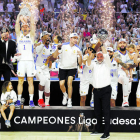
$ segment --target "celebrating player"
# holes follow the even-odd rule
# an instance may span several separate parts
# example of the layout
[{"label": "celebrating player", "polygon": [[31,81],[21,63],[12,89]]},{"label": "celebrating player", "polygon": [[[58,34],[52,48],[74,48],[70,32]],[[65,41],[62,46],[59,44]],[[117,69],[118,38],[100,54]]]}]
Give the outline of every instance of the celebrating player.
[{"label": "celebrating player", "polygon": [[[92,86],[92,70],[90,69],[89,71],[89,69],[86,65],[87,58],[90,56],[87,54],[87,50],[85,50],[85,54],[83,58],[83,70],[82,75],[80,79],[80,94],[81,98],[80,102],[80,106],[85,106],[86,96],[88,93],[90,83]],[[96,61],[95,56],[95,52],[93,52],[92,58],[93,56],[92,60],[93,59],[92,61]],[[91,103],[92,105],[91,106],[93,107],[93,99],[92,100],[91,98]],[[93,97],[93,96],[92,94],[92,99]]]},{"label": "celebrating player", "polygon": [[22,24],[21,27],[21,32],[20,29],[20,23],[19,25],[20,18],[19,18],[20,16],[18,15],[15,28],[16,29],[17,41],[18,47],[18,51],[17,55],[19,55],[18,61],[19,60],[17,69],[18,79],[18,88],[17,86],[18,94],[18,99],[16,105],[16,107],[19,107],[20,105],[21,98],[23,90],[23,85],[25,74],[26,73],[27,73],[27,77],[29,88],[28,87],[30,99],[29,107],[34,108],[35,106],[33,100],[34,91],[33,78],[35,74],[35,68],[33,54],[33,49],[35,33],[35,28],[34,19],[32,15],[30,21],[31,21],[30,28],[28,24]]},{"label": "celebrating player", "polygon": [[[49,73],[52,62],[51,61],[56,59],[58,55],[59,55],[57,47],[53,47],[53,49],[49,44],[50,40],[50,36],[51,34],[46,31],[45,30],[42,34],[42,43],[39,43],[37,47],[36,48],[36,65],[37,73],[36,75],[40,82],[39,87],[39,96],[38,105],[41,107],[49,106],[50,92],[50,73]],[[43,98],[43,93],[44,91],[45,99],[45,104]],[[47,64],[45,67],[46,62]]]},{"label": "celebrating player", "polygon": [[129,106],[129,102],[128,101],[129,95],[131,92],[131,86],[132,82],[129,81],[129,76],[128,78],[124,70],[123,69],[123,68],[127,69],[127,64],[125,64],[130,58],[129,59],[128,52],[126,50],[127,44],[126,40],[122,38],[123,39],[120,39],[118,43],[119,51],[115,52],[114,56],[115,55],[118,55],[120,57],[121,61],[122,62],[119,62],[118,74],[119,76],[119,84],[120,82],[123,86],[123,101],[122,106],[124,107]]},{"label": "celebrating player", "polygon": [[113,53],[114,55],[113,48],[112,47],[108,47],[107,50],[107,51],[109,54],[111,61],[111,69],[110,73],[111,77],[111,84],[112,90],[111,99],[110,103],[111,107],[115,107],[116,105],[115,101],[117,97],[118,82],[118,64],[113,58]]},{"label": "celebrating player", "polygon": [[[61,55],[60,66],[59,70],[60,88],[63,93],[63,99],[62,104],[65,105],[67,104],[67,107],[72,107],[72,99],[71,101],[72,95],[72,82],[75,77],[77,69],[77,58],[78,56],[78,61],[79,65],[82,65],[82,55],[80,50],[78,46],[76,45],[78,41],[78,37],[77,33],[71,33],[70,36],[70,43],[64,43],[62,46],[62,50],[60,51],[62,51]],[[67,96],[65,85],[64,86],[66,78],[68,79],[68,83],[67,81],[68,87],[68,94]],[[67,102],[67,97],[68,99],[68,105]]]}]

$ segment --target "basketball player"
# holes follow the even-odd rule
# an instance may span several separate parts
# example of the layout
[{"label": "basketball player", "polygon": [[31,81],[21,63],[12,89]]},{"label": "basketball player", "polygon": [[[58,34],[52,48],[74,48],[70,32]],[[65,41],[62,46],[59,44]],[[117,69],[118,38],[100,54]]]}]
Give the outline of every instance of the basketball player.
[{"label": "basketball player", "polygon": [[[59,55],[57,47],[53,47],[53,48],[49,45],[50,41],[50,36],[51,34],[46,31],[45,30],[42,34],[42,43],[40,42],[36,48],[36,66],[37,72],[36,76],[37,76],[40,82],[39,85],[39,96],[38,105],[41,107],[49,106],[50,92],[50,68],[52,63],[51,62],[49,63],[45,66],[46,60],[51,56],[55,59]],[[45,104],[43,98],[43,93],[44,91],[45,99]]]},{"label": "basketball player", "polygon": [[118,63],[114,60],[113,55],[114,54],[113,49],[112,47],[109,47],[108,46],[107,51],[109,54],[111,61],[111,69],[110,73],[111,79],[111,86],[112,88],[111,99],[110,103],[111,107],[115,107],[116,106],[115,102],[117,97],[118,81]]},{"label": "basketball player", "polygon": [[[88,54],[86,49],[84,53],[85,54],[83,58],[83,70],[80,80],[80,95],[81,97],[80,102],[80,106],[85,106],[86,96],[87,94],[88,96],[89,85],[91,84],[92,86],[92,72],[91,68],[89,71],[89,69],[86,65],[87,58],[90,56]],[[96,61],[95,55],[96,57],[95,52],[93,52],[92,58],[93,56],[92,61]],[[90,105],[92,107],[94,106],[93,101],[93,94],[92,92],[92,97]]]},{"label": "basketball player", "polygon": [[31,16],[30,28],[29,25],[30,24],[22,24],[21,27],[21,32],[20,29],[20,23],[19,14],[17,17],[15,29],[16,29],[17,41],[18,49],[17,51],[19,55],[20,53],[18,65],[17,67],[18,81],[18,88],[17,86],[18,94],[18,99],[16,105],[16,107],[20,107],[21,104],[20,103],[23,90],[23,85],[25,74],[27,74],[27,78],[29,87],[28,86],[30,100],[29,105],[30,108],[34,108],[35,106],[33,100],[34,91],[33,78],[35,74],[35,68],[33,54],[33,49],[35,33],[35,24],[33,16]]},{"label": "basketball player", "polygon": [[131,58],[129,58],[127,50],[126,51],[127,44],[126,40],[122,38],[123,39],[120,39],[118,43],[119,51],[115,52],[115,55],[119,55],[122,62],[119,63],[118,74],[119,78],[118,81],[121,85],[122,83],[123,93],[123,101],[122,105],[123,107],[127,107],[129,106],[129,102],[128,101],[129,95],[131,92],[131,86],[132,82],[129,81],[129,76],[128,78],[124,70],[123,69],[123,68],[127,68],[127,65],[125,63]]},{"label": "basketball player", "polygon": [[[59,80],[60,86],[60,88],[63,93],[63,99],[62,104],[64,105],[68,104],[67,105],[67,107],[72,107],[72,99],[71,101],[72,95],[72,82],[75,77],[77,70],[77,59],[78,57],[78,62],[81,67],[82,63],[82,55],[80,50],[78,46],[76,45],[78,41],[78,34],[76,33],[71,33],[70,36],[70,43],[64,43],[62,46],[61,52],[62,50],[61,57],[59,71],[59,76],[60,82]],[[68,94],[67,96],[65,85],[64,86],[65,82],[66,78],[67,80],[68,90]],[[68,103],[67,103],[67,99],[68,99]]]}]

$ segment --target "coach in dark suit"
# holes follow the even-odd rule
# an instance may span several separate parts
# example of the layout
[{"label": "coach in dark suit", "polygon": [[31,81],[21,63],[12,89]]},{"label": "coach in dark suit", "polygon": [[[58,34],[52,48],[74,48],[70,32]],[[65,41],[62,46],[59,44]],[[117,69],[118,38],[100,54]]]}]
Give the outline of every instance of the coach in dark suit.
[{"label": "coach in dark suit", "polygon": [[13,66],[11,62],[11,55],[13,58],[16,52],[16,47],[17,47],[15,42],[11,40],[9,40],[9,31],[6,29],[4,29],[3,28],[1,37],[0,42],[0,82],[1,80],[1,76],[3,75],[5,81],[10,81],[11,70]]}]

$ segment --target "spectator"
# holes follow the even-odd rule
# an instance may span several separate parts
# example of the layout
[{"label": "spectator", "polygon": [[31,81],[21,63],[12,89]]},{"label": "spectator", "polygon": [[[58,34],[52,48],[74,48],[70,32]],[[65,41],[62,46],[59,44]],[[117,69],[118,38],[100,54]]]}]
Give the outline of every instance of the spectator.
[{"label": "spectator", "polygon": [[85,31],[83,34],[84,38],[85,37],[91,36],[90,32],[88,32],[88,28],[86,26]]},{"label": "spectator", "polygon": [[12,29],[12,33],[10,35],[12,40],[15,41],[16,41],[17,37],[16,36],[15,29]]},{"label": "spectator", "polygon": [[125,19],[127,15],[127,3],[126,5],[124,0],[123,1],[120,7],[121,11],[121,12],[123,15]]},{"label": "spectator", "polygon": [[13,8],[15,8],[14,4],[10,1],[12,0],[9,0],[9,3],[7,4],[8,12],[12,12]]}]

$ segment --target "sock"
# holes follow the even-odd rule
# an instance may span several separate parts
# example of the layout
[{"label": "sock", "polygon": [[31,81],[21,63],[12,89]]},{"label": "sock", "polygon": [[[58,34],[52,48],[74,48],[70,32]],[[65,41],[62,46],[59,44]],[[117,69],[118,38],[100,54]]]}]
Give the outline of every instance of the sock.
[{"label": "sock", "polygon": [[68,98],[68,102],[71,102],[71,98]]},{"label": "sock", "polygon": [[128,95],[129,97],[128,93],[129,95],[128,91],[128,88],[129,78],[125,77],[123,79],[123,102],[128,102]]},{"label": "sock", "polygon": [[45,96],[45,105],[49,105],[50,95],[49,97]]},{"label": "sock", "polygon": [[43,91],[40,91],[39,89],[39,99],[43,99]]},{"label": "sock", "polygon": [[67,96],[67,93],[66,92],[62,93],[66,96]]},{"label": "sock", "polygon": [[33,94],[29,94],[30,100],[31,101],[33,101]]},{"label": "sock", "polygon": [[18,95],[18,100],[21,101],[21,95]]},{"label": "sock", "polygon": [[94,99],[94,95],[92,91],[91,101],[95,100]]}]

